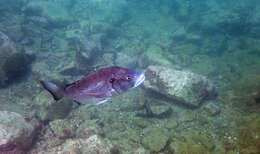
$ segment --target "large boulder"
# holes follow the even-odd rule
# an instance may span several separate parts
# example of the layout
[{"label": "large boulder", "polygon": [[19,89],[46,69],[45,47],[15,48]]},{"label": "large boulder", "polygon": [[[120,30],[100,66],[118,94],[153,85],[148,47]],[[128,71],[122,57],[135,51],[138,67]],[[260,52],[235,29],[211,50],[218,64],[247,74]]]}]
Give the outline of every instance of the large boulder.
[{"label": "large boulder", "polygon": [[173,69],[163,66],[157,66],[153,65],[155,66],[149,66],[145,72],[146,80],[144,83],[145,88],[150,89],[159,93],[171,99],[173,99],[179,101],[179,102],[192,107],[198,107],[204,99],[205,99],[213,95],[214,95],[214,87],[212,83],[205,77],[188,71],[182,71]]},{"label": "large boulder", "polygon": [[24,117],[17,113],[5,111],[0,111],[0,153],[25,153],[25,151],[29,150],[32,144],[32,141],[35,134],[35,127],[31,124],[25,121]]}]

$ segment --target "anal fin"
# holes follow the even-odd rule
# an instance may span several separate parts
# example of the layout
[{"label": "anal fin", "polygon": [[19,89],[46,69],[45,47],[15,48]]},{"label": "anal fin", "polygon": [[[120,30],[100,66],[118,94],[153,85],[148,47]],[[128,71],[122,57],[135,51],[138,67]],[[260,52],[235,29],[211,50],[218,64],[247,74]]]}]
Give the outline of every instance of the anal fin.
[{"label": "anal fin", "polygon": [[95,104],[98,105],[99,105],[104,103],[109,99],[102,99],[104,100],[100,100],[100,101]]}]

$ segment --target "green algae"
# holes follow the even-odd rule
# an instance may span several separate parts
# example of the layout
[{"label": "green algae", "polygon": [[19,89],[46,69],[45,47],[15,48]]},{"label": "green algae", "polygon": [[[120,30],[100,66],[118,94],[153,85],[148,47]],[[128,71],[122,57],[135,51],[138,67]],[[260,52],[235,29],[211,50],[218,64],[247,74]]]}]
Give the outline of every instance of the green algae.
[{"label": "green algae", "polygon": [[144,130],[145,132],[144,138],[143,138],[142,142],[145,147],[149,149],[150,149],[150,151],[154,152],[158,152],[162,150],[166,145],[169,138],[166,134],[164,130],[159,128],[149,127]]},{"label": "green algae", "polygon": [[254,110],[254,108],[258,105],[260,96],[260,75],[246,75],[248,76],[244,77],[237,81],[233,82],[232,87],[235,92],[236,97],[239,102],[247,106],[246,110]]},{"label": "green algae", "polygon": [[169,147],[168,147],[171,152],[181,154],[210,154],[215,152],[215,146],[213,141],[207,137],[203,135],[199,135],[194,133],[192,134],[187,134],[183,136],[183,140],[180,140],[176,138],[173,138],[173,139],[169,145]]}]

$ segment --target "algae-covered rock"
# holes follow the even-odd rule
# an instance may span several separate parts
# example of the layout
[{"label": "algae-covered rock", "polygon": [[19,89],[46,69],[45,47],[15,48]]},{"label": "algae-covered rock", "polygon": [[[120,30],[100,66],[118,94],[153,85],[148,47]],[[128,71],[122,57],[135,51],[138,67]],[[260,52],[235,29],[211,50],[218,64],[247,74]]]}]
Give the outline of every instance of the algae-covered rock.
[{"label": "algae-covered rock", "polygon": [[170,120],[166,123],[165,127],[168,129],[173,129],[177,127],[178,127],[178,121],[177,120],[169,119]]},{"label": "algae-covered rock", "polygon": [[143,111],[137,113],[136,116],[142,117],[145,118],[167,118],[167,117],[171,116],[171,115],[173,111],[171,107],[167,105],[150,105],[147,103],[146,102],[143,106]]},{"label": "algae-covered rock", "polygon": [[100,134],[102,134],[103,133],[94,120],[87,120],[82,123],[80,125],[76,132],[76,136],[80,138],[87,138],[93,135]]},{"label": "algae-covered rock", "polygon": [[63,120],[57,119],[59,120],[55,120],[51,122],[50,123],[50,127],[55,136],[61,139],[63,139],[75,137],[76,127],[76,125],[75,125],[69,121],[67,120]]},{"label": "algae-covered rock", "polygon": [[137,118],[133,119],[133,125],[138,126],[136,127],[144,128],[148,127],[151,123],[146,119],[142,118]]},{"label": "algae-covered rock", "polygon": [[35,97],[34,102],[33,108],[35,113],[35,116],[41,121],[45,121],[59,119],[63,119],[69,114],[72,109],[74,104],[73,100],[72,100],[68,98],[64,98],[60,100],[55,102],[56,101],[52,100],[52,97],[48,92],[44,91],[40,93]]},{"label": "algae-covered rock", "polygon": [[33,152],[38,153],[59,154],[66,154],[64,153],[73,154],[108,154],[112,153],[110,151],[111,147],[112,147],[110,142],[106,140],[104,140],[98,136],[96,135],[94,135],[88,138],[70,139],[68,139],[62,144],[52,148],[43,150],[39,150],[39,151],[36,150]]},{"label": "algae-covered rock", "polygon": [[159,46],[158,46],[153,45],[149,47],[145,53],[141,55],[139,62],[138,62],[140,67],[145,68],[151,64],[158,65],[168,66],[172,66],[173,65],[170,60],[167,59],[166,54],[165,56],[162,50]]},{"label": "algae-covered rock", "polygon": [[174,100],[178,100],[179,102],[189,106],[196,107],[198,107],[205,99],[210,97],[211,96],[215,95],[215,93],[213,85],[206,77],[190,72],[186,71],[181,71],[169,68],[164,66],[159,66],[153,65],[148,67],[145,73],[146,77],[146,79],[144,83],[145,88],[150,89],[168,97]]},{"label": "algae-covered rock", "polygon": [[72,99],[66,98],[64,98],[60,100],[52,103],[51,104],[48,108],[47,115],[48,120],[61,119],[62,119],[66,118],[69,114],[73,107],[73,105],[76,105]]},{"label": "algae-covered rock", "polygon": [[170,151],[177,154],[206,154],[215,153],[214,150],[215,150],[215,146],[213,142],[211,140],[204,136],[195,134],[194,133],[192,134],[187,134],[183,136],[184,138],[184,140],[179,140],[176,138],[175,137],[171,143],[170,142],[169,149]]},{"label": "algae-covered rock", "polygon": [[110,152],[111,145],[110,142],[101,138],[97,135],[94,135],[92,136],[87,139],[82,140],[81,142],[83,146],[82,147],[82,151],[83,153],[100,154],[109,154]]},{"label": "algae-covered rock", "polygon": [[136,143],[140,142],[140,136],[137,132],[137,131],[131,128],[128,128],[126,132],[124,137],[131,141]]},{"label": "algae-covered rock", "polygon": [[[30,11],[32,11],[33,14],[37,16],[41,16],[46,18],[48,19],[49,27],[52,28],[50,27],[58,28],[67,26],[73,19],[71,15],[70,15],[67,7],[65,6],[68,5],[68,4],[69,1],[64,1],[64,3],[54,3],[50,1],[32,1],[28,3],[24,10],[30,12],[26,14],[28,15],[29,14],[31,15]],[[34,13],[35,12],[37,13]]]},{"label": "algae-covered rock", "polygon": [[0,153],[22,153],[30,149],[31,147],[33,138],[35,134],[35,130],[34,126],[27,122],[25,120],[21,115],[13,112],[4,111],[0,111]]},{"label": "algae-covered rock", "polygon": [[215,102],[210,101],[202,108],[211,116],[215,116],[219,114],[221,110],[219,106],[216,105],[218,104],[213,103]]},{"label": "algae-covered rock", "polygon": [[118,52],[116,56],[115,64],[119,66],[130,68],[134,68],[136,66],[137,62],[137,57],[133,55],[128,54],[120,52]]},{"label": "algae-covered rock", "polygon": [[164,131],[165,130],[163,130],[159,128],[146,128],[144,131],[144,137],[142,141],[142,143],[145,147],[149,149],[153,152],[158,152],[162,150],[166,145],[167,142],[169,138]]}]

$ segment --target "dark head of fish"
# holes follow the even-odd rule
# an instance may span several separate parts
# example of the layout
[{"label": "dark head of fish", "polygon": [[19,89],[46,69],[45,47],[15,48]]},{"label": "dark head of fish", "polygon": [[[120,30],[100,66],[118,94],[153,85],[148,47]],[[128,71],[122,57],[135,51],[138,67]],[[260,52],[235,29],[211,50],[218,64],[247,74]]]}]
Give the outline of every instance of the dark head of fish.
[{"label": "dark head of fish", "polygon": [[137,72],[134,71],[129,69],[118,67],[111,67],[109,68],[113,70],[112,72],[113,72],[109,81],[112,85],[112,87],[116,92],[116,93],[120,94],[138,86],[145,80],[145,77],[143,73]]}]

